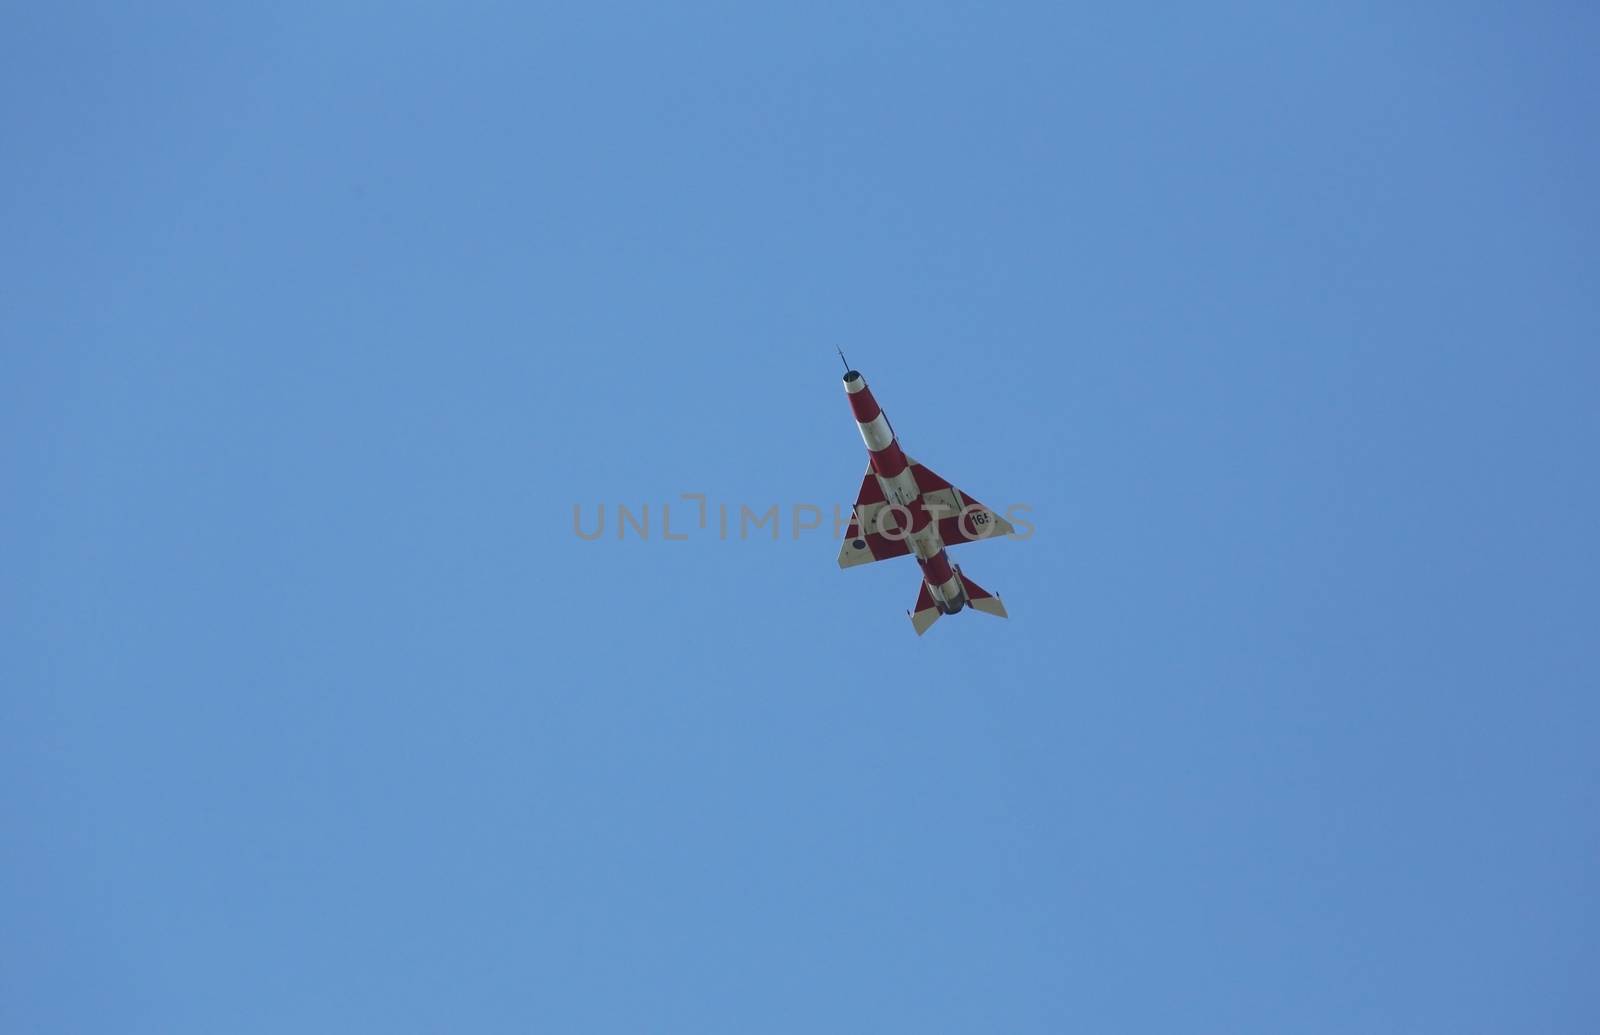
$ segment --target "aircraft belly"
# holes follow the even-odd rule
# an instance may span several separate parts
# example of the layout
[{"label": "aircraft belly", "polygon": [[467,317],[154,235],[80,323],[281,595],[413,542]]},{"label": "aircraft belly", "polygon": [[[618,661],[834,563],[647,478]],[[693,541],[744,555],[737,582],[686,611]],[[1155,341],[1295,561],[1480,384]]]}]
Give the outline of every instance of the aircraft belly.
[{"label": "aircraft belly", "polygon": [[911,536],[911,546],[916,557],[924,561],[930,559],[939,554],[944,545],[938,532],[937,523],[930,522],[922,531]]}]

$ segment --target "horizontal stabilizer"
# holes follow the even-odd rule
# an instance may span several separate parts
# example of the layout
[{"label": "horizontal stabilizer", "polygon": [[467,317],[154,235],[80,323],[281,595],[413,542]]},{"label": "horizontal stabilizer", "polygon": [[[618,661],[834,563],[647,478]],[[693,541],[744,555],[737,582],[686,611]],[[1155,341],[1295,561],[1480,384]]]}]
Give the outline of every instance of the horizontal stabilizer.
[{"label": "horizontal stabilizer", "polygon": [[998,596],[991,594],[962,573],[958,565],[956,570],[968,599],[968,604],[973,609],[988,614],[1004,618],[1009,617],[1002,601]]},{"label": "horizontal stabilizer", "polygon": [[941,613],[933,599],[926,581],[922,581],[914,610],[909,614],[917,635],[921,636],[937,621]]}]

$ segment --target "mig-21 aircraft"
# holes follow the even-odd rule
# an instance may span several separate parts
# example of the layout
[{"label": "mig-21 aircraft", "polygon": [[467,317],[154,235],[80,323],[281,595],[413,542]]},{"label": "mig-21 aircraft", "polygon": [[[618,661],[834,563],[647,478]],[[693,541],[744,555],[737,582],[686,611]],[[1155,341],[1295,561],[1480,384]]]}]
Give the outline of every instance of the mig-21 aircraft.
[{"label": "mig-21 aircraft", "polygon": [[995,616],[1008,617],[1003,603],[968,577],[948,559],[946,547],[1013,533],[1011,523],[901,451],[893,430],[862,375],[845,361],[844,387],[858,428],[870,457],[838,561],[841,568],[913,554],[923,573],[916,604],[909,616],[917,635],[923,634],[942,615],[959,613],[965,606]]}]

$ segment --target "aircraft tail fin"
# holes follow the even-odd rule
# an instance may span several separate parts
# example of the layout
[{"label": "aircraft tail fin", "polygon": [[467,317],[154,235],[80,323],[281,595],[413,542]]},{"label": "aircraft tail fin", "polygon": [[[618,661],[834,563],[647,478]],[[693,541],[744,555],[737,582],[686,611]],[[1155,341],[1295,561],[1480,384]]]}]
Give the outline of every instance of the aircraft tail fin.
[{"label": "aircraft tail fin", "polygon": [[956,569],[971,608],[984,613],[1003,618],[1009,617],[1000,597],[989,593],[963,573],[958,566]]},{"label": "aircraft tail fin", "polygon": [[919,593],[914,609],[908,613],[917,635],[921,636],[939,619],[941,613],[933,599],[926,581],[921,581]]},{"label": "aircraft tail fin", "polygon": [[[955,570],[966,597],[966,606],[989,615],[1005,618],[1009,616],[1000,597],[990,593],[962,573],[958,565]],[[923,581],[920,585],[918,597],[914,609],[908,613],[916,633],[921,636],[946,612],[936,602],[927,583]]]}]

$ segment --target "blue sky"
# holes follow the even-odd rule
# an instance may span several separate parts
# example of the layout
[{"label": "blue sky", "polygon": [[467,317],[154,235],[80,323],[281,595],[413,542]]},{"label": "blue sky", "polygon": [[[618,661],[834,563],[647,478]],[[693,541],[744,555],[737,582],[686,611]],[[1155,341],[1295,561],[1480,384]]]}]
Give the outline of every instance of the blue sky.
[{"label": "blue sky", "polygon": [[[1107,5],[192,5],[40,4],[7,12],[0,38],[0,422],[0,1029],[21,1032],[1592,1032],[1600,1023],[1596,416],[1600,331],[1596,15],[1584,5],[1217,5],[1203,11]],[[836,344],[866,373],[909,453],[993,506],[1030,505],[1033,538],[962,547],[954,559],[1010,606],[1010,621],[961,614],[918,639],[905,619],[919,576],[909,560],[840,572],[828,533],[790,534],[788,507],[851,502],[865,459],[840,387]],[[572,507],[658,506],[685,493],[786,514],[781,538],[579,541]]]}]

